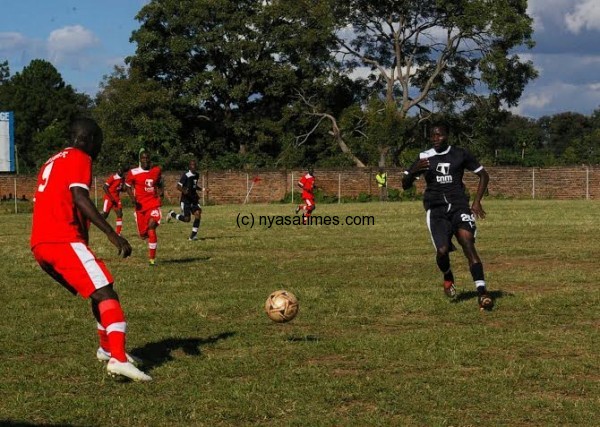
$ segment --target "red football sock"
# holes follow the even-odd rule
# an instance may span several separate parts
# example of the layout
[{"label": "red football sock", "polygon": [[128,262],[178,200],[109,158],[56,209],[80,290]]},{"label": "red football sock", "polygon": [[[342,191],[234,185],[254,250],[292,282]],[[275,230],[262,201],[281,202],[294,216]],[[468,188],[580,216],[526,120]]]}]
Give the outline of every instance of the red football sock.
[{"label": "red football sock", "polygon": [[106,329],[99,323],[97,323],[97,332],[98,334],[100,347],[105,351],[110,353],[110,346],[107,333],[106,334]]},{"label": "red football sock", "polygon": [[157,237],[156,230],[154,229],[149,229],[148,232],[148,241],[149,255],[149,259],[155,259],[156,255],[157,241]]},{"label": "red football sock", "polygon": [[105,328],[111,352],[111,356],[121,362],[127,361],[125,349],[126,327],[125,317],[120,304],[118,300],[114,299],[110,299],[102,301],[98,305],[102,326]]},{"label": "red football sock", "polygon": [[120,235],[122,230],[122,218],[118,218],[120,217],[116,218],[116,233]]}]

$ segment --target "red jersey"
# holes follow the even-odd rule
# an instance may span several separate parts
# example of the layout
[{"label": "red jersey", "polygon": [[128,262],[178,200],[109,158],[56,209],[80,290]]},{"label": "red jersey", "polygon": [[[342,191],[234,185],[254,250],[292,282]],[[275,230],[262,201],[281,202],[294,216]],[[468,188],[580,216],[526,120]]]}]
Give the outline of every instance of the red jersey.
[{"label": "red jersey", "polygon": [[70,189],[74,187],[82,187],[89,191],[92,177],[92,160],[90,156],[80,149],[69,147],[53,156],[44,164],[38,175],[34,201],[32,228],[30,243],[32,248],[39,243],[82,242],[87,244],[88,236],[89,221],[76,209]]},{"label": "red jersey", "polygon": [[123,190],[124,180],[118,173],[113,174],[106,180],[105,184],[108,188],[107,189],[108,192],[117,202],[120,198],[120,192]]},{"label": "red jersey", "polygon": [[302,199],[314,199],[314,188],[315,178],[307,172],[299,181],[303,189],[302,194]]},{"label": "red jersey", "polygon": [[161,206],[161,200],[158,191],[158,185],[160,185],[161,179],[161,169],[157,166],[153,166],[149,170],[145,170],[140,167],[134,168],[129,171],[126,178],[125,183],[128,187],[132,188],[137,202],[141,205],[140,211],[145,211],[156,208]]}]

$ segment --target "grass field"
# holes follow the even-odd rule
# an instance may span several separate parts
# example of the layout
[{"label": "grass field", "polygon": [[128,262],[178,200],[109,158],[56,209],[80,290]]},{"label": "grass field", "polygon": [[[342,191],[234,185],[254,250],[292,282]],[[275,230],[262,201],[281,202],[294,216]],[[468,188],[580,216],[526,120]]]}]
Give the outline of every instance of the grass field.
[{"label": "grass field", "polygon": [[[444,297],[420,202],[319,205],[315,215],[372,215],[375,225],[237,227],[239,215],[291,215],[291,205],[212,206],[205,208],[200,241],[188,242],[190,224],[163,224],[159,229],[158,266],[148,267],[145,244],[135,237],[131,212],[126,213],[124,234],[135,249],[131,258],[121,261],[103,235],[94,229],[90,245],[112,270],[128,321],[129,352],[144,358],[153,382],[141,384],[111,379],[94,356],[97,346],[94,321],[87,302],[71,296],[41,271],[30,254],[28,239],[31,215],[0,215],[1,288],[0,357],[0,425],[139,426],[537,426],[600,425],[600,334],[599,201],[483,201],[489,218],[479,222],[478,249],[484,263],[488,285],[497,299],[495,311],[480,313],[467,266],[461,252],[451,256],[460,295],[453,303]],[[286,325],[272,323],[261,310],[268,293],[285,287],[300,298],[300,314]]]}]

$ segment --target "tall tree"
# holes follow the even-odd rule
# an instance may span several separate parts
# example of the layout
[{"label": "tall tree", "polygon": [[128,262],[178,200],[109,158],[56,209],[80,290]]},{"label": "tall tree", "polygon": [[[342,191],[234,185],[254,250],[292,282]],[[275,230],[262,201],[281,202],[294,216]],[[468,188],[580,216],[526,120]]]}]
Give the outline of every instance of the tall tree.
[{"label": "tall tree", "polygon": [[[482,95],[491,96],[500,104],[516,105],[525,85],[537,75],[531,62],[522,62],[511,50],[520,46],[532,47],[532,20],[526,13],[527,0],[409,0],[401,2],[390,0],[373,1],[367,0],[352,0],[334,4],[340,18],[336,33],[339,48],[337,54],[345,71],[351,73],[359,69],[368,70],[365,79],[372,95],[383,100],[385,107],[381,109],[383,121],[389,121],[389,114],[392,110],[397,121],[403,122],[413,110],[428,115],[432,111],[451,111],[456,107],[464,108],[478,101]],[[385,141],[377,146],[382,156],[390,149],[389,142]]]},{"label": "tall tree", "polygon": [[19,170],[23,172],[33,171],[54,151],[62,147],[68,139],[68,122],[77,115],[89,112],[91,101],[87,95],[77,93],[72,87],[64,82],[61,75],[52,64],[44,60],[37,59],[30,62],[21,72],[17,73],[0,86],[0,101],[2,110],[12,110],[15,114],[15,143],[18,154]]},{"label": "tall tree", "polygon": [[315,3],[308,0],[284,1],[225,0],[153,0],[140,11],[136,18],[141,22],[141,28],[133,33],[132,40],[138,44],[136,54],[127,61],[148,77],[154,79],[170,90],[181,101],[178,114],[188,135],[196,134],[201,130],[218,142],[218,150],[222,153],[237,153],[242,157],[251,153],[266,152],[273,158],[281,151],[280,135],[284,124],[282,111],[290,101],[290,95],[306,81],[310,81],[321,74],[323,67],[318,58],[329,58],[328,44],[333,40],[330,32],[321,30],[328,24],[304,12],[304,6]]},{"label": "tall tree", "polygon": [[148,149],[156,156],[155,160],[165,167],[179,168],[186,149],[182,146],[179,133],[181,124],[172,111],[173,101],[170,92],[157,82],[140,75],[135,68],[127,70],[118,66],[110,76],[105,77],[96,99],[94,114],[105,133],[105,144],[99,163],[108,168],[114,168],[120,164],[129,166],[136,161],[139,149],[143,147]]}]

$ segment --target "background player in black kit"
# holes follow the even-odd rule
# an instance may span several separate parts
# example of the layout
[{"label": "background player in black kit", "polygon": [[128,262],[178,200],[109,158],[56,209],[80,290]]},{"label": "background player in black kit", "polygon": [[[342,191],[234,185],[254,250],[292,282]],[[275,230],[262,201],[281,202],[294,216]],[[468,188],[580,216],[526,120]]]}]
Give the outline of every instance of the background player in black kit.
[{"label": "background player in black kit", "polygon": [[177,184],[177,188],[181,193],[180,201],[182,213],[177,214],[172,210],[168,212],[167,223],[174,219],[188,223],[191,219],[191,214],[194,214],[194,221],[192,225],[192,231],[189,240],[197,240],[197,234],[200,226],[202,210],[200,206],[199,199],[198,190],[206,191],[203,187],[198,187],[199,175],[197,171],[197,164],[195,160],[189,161],[189,170],[183,174]]},{"label": "background player in black kit", "polygon": [[[423,202],[427,215],[427,223],[436,251],[436,262],[444,277],[444,290],[447,296],[454,297],[456,293],[453,274],[450,265],[450,251],[454,250],[451,240],[454,235],[461,246],[469,264],[471,274],[476,286],[480,308],[490,310],[493,306],[493,300],[486,290],[483,266],[475,247],[476,224],[474,219],[486,217],[480,201],[487,188],[489,177],[487,172],[467,150],[448,145],[448,127],[444,124],[436,124],[432,127],[431,136],[433,148],[420,153],[419,157],[404,174],[402,184],[404,190],[409,189],[418,175],[424,174],[426,185]],[[480,177],[476,195],[470,207],[463,180],[464,170],[469,170]]]}]

